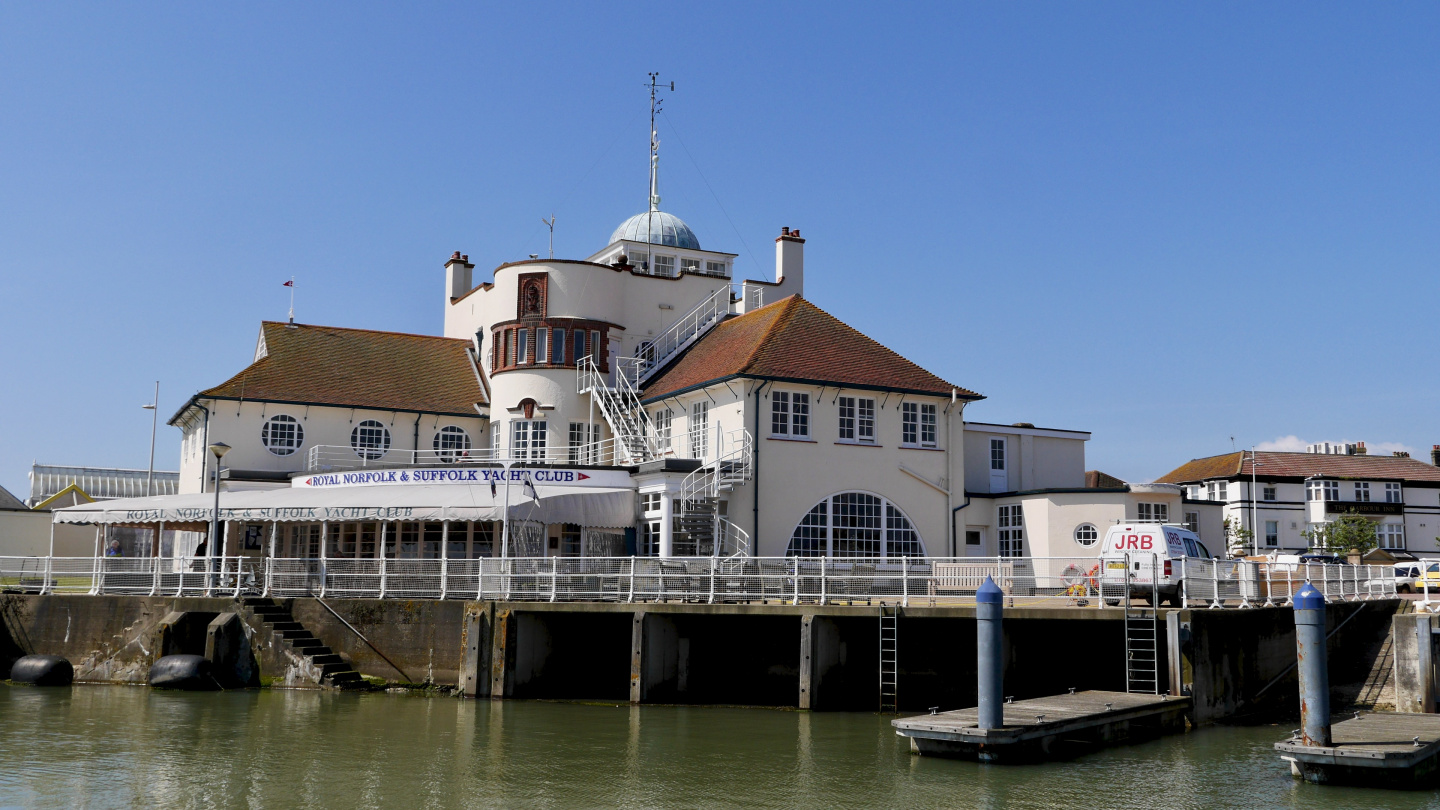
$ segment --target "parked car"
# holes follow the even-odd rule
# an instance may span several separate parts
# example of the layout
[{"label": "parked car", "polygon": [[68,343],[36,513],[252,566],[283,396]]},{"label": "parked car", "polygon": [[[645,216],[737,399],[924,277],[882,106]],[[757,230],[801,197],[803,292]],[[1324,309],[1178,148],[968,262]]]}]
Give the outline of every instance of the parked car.
[{"label": "parked car", "polygon": [[[1392,585],[1394,593],[1410,593],[1417,589],[1417,584],[1422,574],[1422,564],[1418,562],[1396,563],[1391,570],[1391,576],[1366,580],[1363,584],[1365,591],[1370,594],[1383,594],[1390,593]],[[1434,565],[1440,575],[1440,564]]]},{"label": "parked car", "polygon": [[1321,564],[1342,565],[1349,564],[1347,559],[1336,555],[1312,552],[1298,555],[1298,562],[1303,563],[1314,563]]}]

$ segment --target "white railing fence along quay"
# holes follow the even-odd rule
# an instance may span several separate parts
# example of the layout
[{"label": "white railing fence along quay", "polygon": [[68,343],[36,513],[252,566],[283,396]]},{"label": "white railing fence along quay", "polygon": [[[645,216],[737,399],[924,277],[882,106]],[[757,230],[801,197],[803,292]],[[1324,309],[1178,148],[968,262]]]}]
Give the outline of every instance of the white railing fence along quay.
[{"label": "white railing fence along quay", "polygon": [[[1102,580],[1102,562],[1092,557],[1032,558],[929,558],[867,559],[713,557],[557,557],[452,559],[334,559],[234,558],[0,557],[0,591],[65,594],[182,595],[502,600],[565,602],[656,602],[834,604],[967,605],[987,576],[996,580],[1012,606],[1096,608],[1119,605],[1124,596]],[[1328,600],[1353,601],[1396,596],[1395,579],[1391,567],[1184,559],[1177,567],[1181,602],[1187,608],[1241,608],[1285,605],[1306,581],[1319,588]],[[1148,586],[1132,588],[1131,603],[1151,592]]]}]

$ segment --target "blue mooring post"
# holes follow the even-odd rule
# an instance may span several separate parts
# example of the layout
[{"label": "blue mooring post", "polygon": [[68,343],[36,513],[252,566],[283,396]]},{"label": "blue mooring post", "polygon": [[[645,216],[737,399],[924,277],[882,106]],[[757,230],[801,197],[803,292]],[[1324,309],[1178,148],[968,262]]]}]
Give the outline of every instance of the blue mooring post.
[{"label": "blue mooring post", "polygon": [[1329,747],[1332,743],[1331,733],[1326,630],[1326,603],[1323,595],[1307,582],[1293,598],[1295,618],[1302,728],[1302,741],[1303,745]]},{"label": "blue mooring post", "polygon": [[994,729],[1004,727],[1003,672],[1003,591],[988,577],[977,592],[977,623],[978,727],[982,729]]}]

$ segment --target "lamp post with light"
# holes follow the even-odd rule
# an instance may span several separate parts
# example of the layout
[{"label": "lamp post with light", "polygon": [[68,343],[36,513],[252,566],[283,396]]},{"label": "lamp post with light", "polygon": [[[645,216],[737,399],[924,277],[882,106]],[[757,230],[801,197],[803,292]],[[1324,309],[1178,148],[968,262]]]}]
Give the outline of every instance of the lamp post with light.
[{"label": "lamp post with light", "polygon": [[147,478],[146,497],[153,495],[153,475],[156,432],[158,425],[158,401],[159,381],[155,383],[155,396],[151,404],[142,405],[142,409],[152,410],[152,435],[150,447],[150,457]]},{"label": "lamp post with light", "polygon": [[221,479],[221,459],[232,448],[223,442],[216,442],[207,447],[216,460],[214,509],[211,522],[210,541],[207,545],[207,552],[205,561],[206,571],[206,595],[208,596],[212,588],[213,578],[213,568],[211,561],[216,555],[216,550],[220,542],[219,529],[220,522],[219,515],[219,502]]}]

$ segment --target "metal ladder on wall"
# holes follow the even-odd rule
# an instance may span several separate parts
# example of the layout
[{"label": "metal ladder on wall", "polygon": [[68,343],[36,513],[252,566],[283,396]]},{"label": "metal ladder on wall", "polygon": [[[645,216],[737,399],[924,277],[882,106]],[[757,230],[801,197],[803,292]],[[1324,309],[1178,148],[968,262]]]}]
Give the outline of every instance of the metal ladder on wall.
[{"label": "metal ladder on wall", "polygon": [[879,663],[879,711],[883,713],[896,713],[898,704],[898,606],[888,606],[881,604],[879,611]]},{"label": "metal ladder on wall", "polygon": [[[1126,693],[1159,694],[1158,666],[1157,623],[1159,597],[1156,585],[1155,556],[1150,554],[1150,561],[1134,560],[1127,554],[1124,605],[1126,676]],[[1138,567],[1147,564],[1151,565],[1151,607],[1147,608],[1132,604],[1130,581]]]}]

